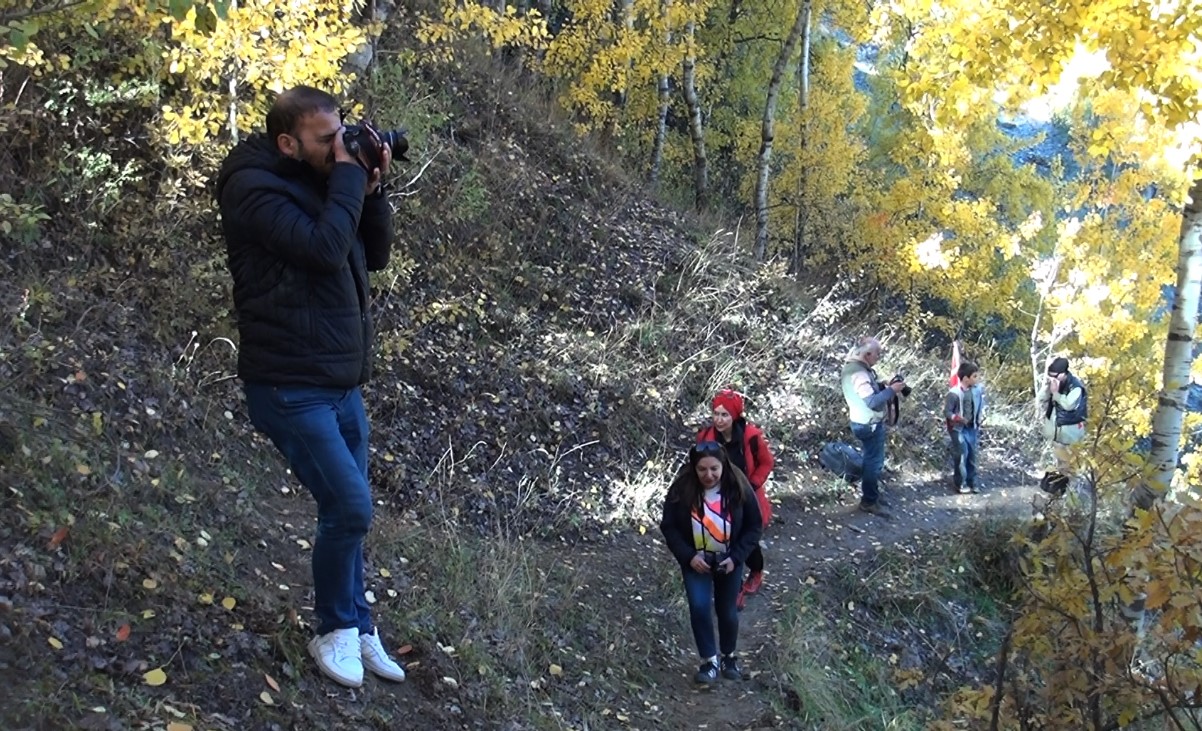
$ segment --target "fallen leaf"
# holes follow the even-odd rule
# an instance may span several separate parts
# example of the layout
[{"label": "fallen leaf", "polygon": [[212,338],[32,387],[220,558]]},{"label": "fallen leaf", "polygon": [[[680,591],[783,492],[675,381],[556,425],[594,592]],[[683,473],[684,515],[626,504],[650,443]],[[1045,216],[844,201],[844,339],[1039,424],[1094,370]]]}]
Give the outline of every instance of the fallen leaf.
[{"label": "fallen leaf", "polygon": [[143,580],[142,585],[145,588],[149,590],[153,590],[157,588],[158,584],[154,579],[148,578]]},{"label": "fallen leaf", "polygon": [[397,651],[397,655],[406,655],[412,651],[412,645],[407,644],[400,647]]},{"label": "fallen leaf", "polygon": [[76,471],[81,475],[87,476],[91,474],[91,468],[84,464],[78,464],[76,467]]},{"label": "fallen leaf", "polygon": [[54,532],[49,541],[47,546],[48,550],[52,550],[62,543],[66,537],[69,530],[67,526],[61,526]]},{"label": "fallen leaf", "polygon": [[236,600],[232,597],[227,596],[223,599],[221,603],[223,607],[227,610],[233,610],[237,604]]},{"label": "fallen leaf", "polygon": [[153,459],[159,456],[159,451],[152,449],[145,452],[143,456],[146,459]]},{"label": "fallen leaf", "polygon": [[154,686],[161,686],[166,682],[167,678],[165,671],[161,668],[157,668],[147,672],[143,675],[144,681],[147,685]]},{"label": "fallen leaf", "polygon": [[280,692],[280,687],[278,683],[272,676],[265,674],[264,677],[266,682],[271,689],[277,692]]},{"label": "fallen leaf", "polygon": [[155,617],[156,613],[151,609],[147,609],[142,612],[142,617],[145,619],[149,619]]},{"label": "fallen leaf", "polygon": [[391,577],[391,572],[385,568],[379,569],[379,573],[381,577],[387,578]]},{"label": "fallen leaf", "polygon": [[166,731],[193,731],[193,725],[178,722],[171,722],[166,726]]},{"label": "fallen leaf", "polygon": [[53,648],[61,650],[64,646],[62,641],[53,636],[48,638],[48,642]]},{"label": "fallen leaf", "polygon": [[127,640],[131,633],[131,626],[127,623],[119,627],[115,634],[116,640],[119,642],[123,642]]},{"label": "fallen leaf", "polygon": [[210,605],[214,602],[214,597],[212,593],[205,592],[198,596],[198,602],[203,605]]},{"label": "fallen leaf", "polygon": [[266,705],[275,705],[275,702],[271,695],[266,691],[262,691],[259,696],[260,701]]},{"label": "fallen leaf", "polygon": [[563,675],[563,670],[561,666],[557,664],[551,664],[549,667],[549,673],[553,676],[559,677]]}]

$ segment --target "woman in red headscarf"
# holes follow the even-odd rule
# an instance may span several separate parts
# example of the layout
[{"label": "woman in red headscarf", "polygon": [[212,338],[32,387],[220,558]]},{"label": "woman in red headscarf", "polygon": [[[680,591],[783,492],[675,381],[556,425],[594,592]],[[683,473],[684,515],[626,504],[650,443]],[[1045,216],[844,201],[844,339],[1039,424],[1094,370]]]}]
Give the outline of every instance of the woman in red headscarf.
[{"label": "woman in red headscarf", "polygon": [[[765,493],[765,484],[774,464],[774,457],[761,429],[744,418],[744,397],[734,389],[726,388],[712,398],[712,424],[698,432],[697,443],[714,441],[724,446],[730,462],[744,472],[752,486],[758,502],[764,528],[771,520],[772,507]],[[740,591],[737,602],[738,609],[744,607],[746,595],[756,593],[762,585],[764,562],[762,550],[758,544],[746,560],[749,574]]]}]

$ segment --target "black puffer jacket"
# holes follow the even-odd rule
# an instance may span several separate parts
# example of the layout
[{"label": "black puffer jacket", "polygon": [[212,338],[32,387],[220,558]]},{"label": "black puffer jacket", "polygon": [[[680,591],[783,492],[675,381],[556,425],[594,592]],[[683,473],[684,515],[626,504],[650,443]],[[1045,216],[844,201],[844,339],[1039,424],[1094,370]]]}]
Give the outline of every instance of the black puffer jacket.
[{"label": "black puffer jacket", "polygon": [[245,382],[351,388],[369,380],[373,331],[368,306],[369,292],[368,271],[380,270],[389,262],[392,234],[391,211],[384,197],[365,196],[366,172],[354,163],[337,163],[327,179],[306,164],[281,155],[262,133],[248,138],[231,151],[219,172],[216,193],[227,243],[228,264],[232,274],[240,340],[238,374]]}]

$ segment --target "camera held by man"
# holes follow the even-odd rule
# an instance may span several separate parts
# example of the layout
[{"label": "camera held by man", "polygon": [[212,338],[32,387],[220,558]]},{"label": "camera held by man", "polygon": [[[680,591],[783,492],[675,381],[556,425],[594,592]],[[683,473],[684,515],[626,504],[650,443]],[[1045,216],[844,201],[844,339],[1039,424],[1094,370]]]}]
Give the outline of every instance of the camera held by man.
[{"label": "camera held by man", "polygon": [[393,159],[409,162],[406,156],[408,148],[406,129],[386,130],[382,131],[376,128],[371,122],[364,120],[360,124],[346,125],[343,131],[343,143],[348,153],[361,159],[368,170],[381,167],[383,158],[383,144],[390,147]]},{"label": "camera held by man", "polygon": [[893,389],[898,392],[899,392],[902,397],[907,397],[911,394],[912,389],[909,385],[905,384],[905,372],[898,372],[887,383],[881,384],[884,388],[890,388],[896,384],[900,384],[903,386],[899,389]]}]

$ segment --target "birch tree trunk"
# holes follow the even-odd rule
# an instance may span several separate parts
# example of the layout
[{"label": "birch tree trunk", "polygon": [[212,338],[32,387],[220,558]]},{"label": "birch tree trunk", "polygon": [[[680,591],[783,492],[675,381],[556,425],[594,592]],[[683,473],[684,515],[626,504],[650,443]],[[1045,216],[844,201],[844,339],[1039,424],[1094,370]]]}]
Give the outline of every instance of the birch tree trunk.
[{"label": "birch tree trunk", "polygon": [[756,229],[754,251],[756,259],[762,261],[766,254],[769,235],[769,200],[768,193],[774,134],[776,108],[783,78],[803,29],[811,0],[803,0],[793,25],[781,49],[773,68],[768,87],[761,129],[761,143],[757,159],[757,180],[755,190]]},{"label": "birch tree trunk", "polygon": [[[607,149],[611,148],[618,131],[621,120],[624,119],[628,96],[628,86],[633,66],[633,58],[628,58],[623,65],[624,71],[619,87],[612,91],[613,109],[601,132],[601,143]],[[633,0],[616,0],[612,10],[612,17],[615,29],[614,45],[619,48],[629,47],[634,30]]]},{"label": "birch tree trunk", "polygon": [[682,83],[684,96],[689,116],[689,130],[693,148],[694,164],[695,207],[700,211],[708,207],[708,167],[702,122],[702,112],[695,85],[696,80],[695,65],[696,67],[695,20],[689,19],[685,30],[686,53],[683,63]]},{"label": "birch tree trunk", "polygon": [[801,152],[796,197],[793,250],[791,269],[795,274],[801,271],[808,245],[808,231],[809,213],[806,207],[808,180],[808,168],[805,157],[809,142],[811,57],[812,37],[812,0],[802,0],[805,19],[802,37],[802,50],[798,66],[799,86],[799,113],[800,131],[799,148]]},{"label": "birch tree trunk", "polygon": [[1192,185],[1183,213],[1179,244],[1176,289],[1165,350],[1162,389],[1153,419],[1151,447],[1148,476],[1135,495],[1136,506],[1146,509],[1167,493],[1176,470],[1194,350],[1194,333],[1197,325],[1200,294],[1202,287],[1202,177]]},{"label": "birch tree trunk", "polygon": [[[658,187],[661,171],[664,147],[666,143],[667,125],[667,117],[671,104],[671,86],[669,73],[665,71],[658,77],[658,106],[651,162],[649,174],[649,182],[653,189]],[[662,0],[660,6],[661,16],[664,20],[665,28],[664,40],[665,48],[671,48],[672,36],[671,28],[668,22],[668,17],[671,6],[671,0]]]}]

